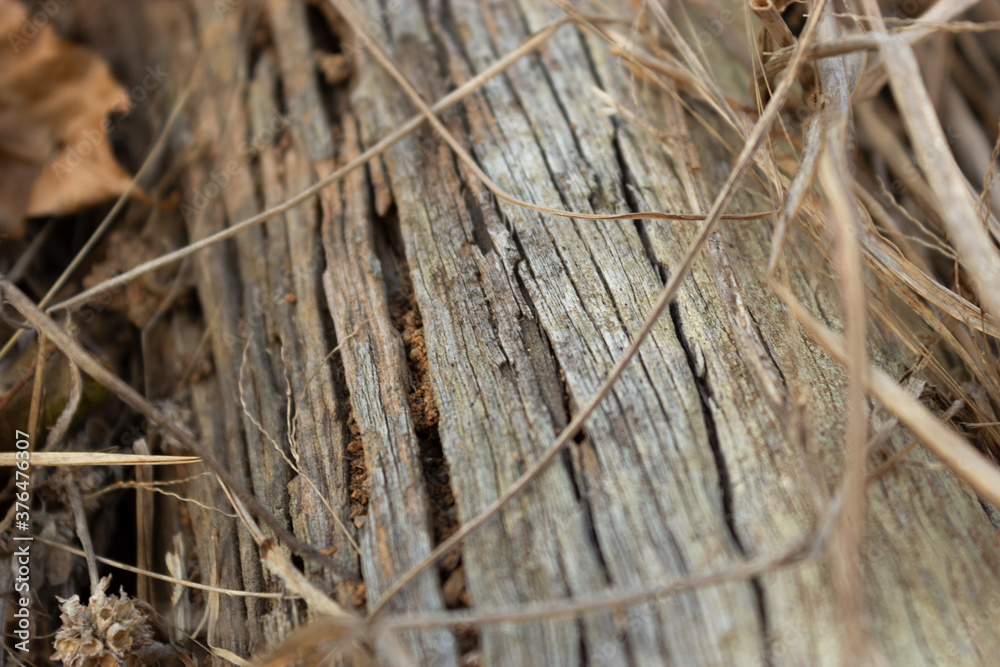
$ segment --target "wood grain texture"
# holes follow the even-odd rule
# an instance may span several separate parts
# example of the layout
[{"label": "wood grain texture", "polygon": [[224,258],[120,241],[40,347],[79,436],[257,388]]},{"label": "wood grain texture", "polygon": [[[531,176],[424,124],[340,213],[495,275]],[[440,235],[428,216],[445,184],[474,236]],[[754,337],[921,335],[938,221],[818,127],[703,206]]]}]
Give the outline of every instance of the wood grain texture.
[{"label": "wood grain texture", "polygon": [[[200,296],[217,376],[194,394],[202,432],[280,518],[364,578],[369,605],[442,538],[437,494],[446,487],[458,522],[477,515],[536,459],[598,385],[632,338],[695,230],[693,223],[569,220],[500,204],[426,127],[316,199],[196,259]],[[491,609],[675,580],[777,551],[817,527],[816,498],[830,498],[839,480],[846,382],[842,371],[794,325],[765,284],[771,226],[763,222],[725,222],[664,317],[576,443],[518,498],[463,545],[460,563],[472,608]],[[729,168],[731,155],[670,97],[635,82],[598,40],[565,26],[539,54],[528,56],[442,118],[501,188],[539,205],[610,214],[634,210],[703,212]],[[333,39],[303,3],[273,1],[265,7],[272,40],[248,69],[247,46],[239,41],[240,12],[220,18],[205,9],[200,33],[211,63],[198,136],[220,137],[207,166],[190,171],[192,191],[278,115],[288,119],[287,137],[270,136],[211,204],[188,222],[192,239],[276,204],[372,145],[415,112],[389,76],[355,47],[350,52],[355,76],[349,87],[320,85],[310,57],[312,42]],[[380,657],[415,664],[453,665],[474,640],[482,665],[837,665],[839,639],[829,572],[822,557],[765,575],[576,620],[485,626],[474,639],[445,631],[410,633],[378,646]],[[893,665],[988,664],[1000,659],[1000,641],[990,629],[1000,605],[1000,566],[993,543],[995,529],[974,495],[920,449],[868,489],[868,546],[862,562],[874,636]],[[355,3],[423,99],[433,101],[478,73],[559,14],[543,0],[394,3]],[[307,617],[299,605],[247,601],[244,631],[238,602],[223,610],[224,647],[246,654]],[[794,289],[813,311],[839,328],[837,297],[820,253],[803,241],[792,260]],[[455,573],[455,560],[418,578],[391,606],[392,611],[438,610],[457,604],[440,575]],[[238,553],[238,581],[251,590],[278,590],[279,584],[261,571],[245,532],[220,519],[205,517]],[[607,116],[591,88],[605,89],[669,137],[662,145],[631,123]],[[910,438],[873,403],[872,431],[887,423],[891,433],[872,456],[880,462]],[[874,334],[870,354],[899,378],[907,366],[890,344]],[[354,459],[360,441],[367,512],[351,517]],[[344,603],[358,591],[307,565],[309,577]],[[749,181],[733,209],[748,212],[772,207]],[[361,547],[359,555],[330,513],[330,507]],[[202,562],[221,555],[199,542]],[[341,34],[341,49],[357,43]]]}]

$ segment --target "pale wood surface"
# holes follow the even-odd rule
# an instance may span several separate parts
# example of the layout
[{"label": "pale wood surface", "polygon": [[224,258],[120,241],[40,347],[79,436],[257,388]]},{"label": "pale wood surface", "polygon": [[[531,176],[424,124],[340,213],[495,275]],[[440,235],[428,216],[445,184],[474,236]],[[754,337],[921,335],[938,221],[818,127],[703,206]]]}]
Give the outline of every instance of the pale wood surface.
[{"label": "pale wood surface", "polygon": [[[195,258],[195,272],[214,373],[195,385],[191,397],[202,442],[230,464],[277,516],[364,580],[369,604],[440,539],[440,528],[475,515],[535,460],[598,385],[638,327],[694,231],[693,223],[573,221],[499,204],[425,127],[312,202]],[[461,549],[461,566],[472,607],[488,609],[673,580],[776,551],[813,531],[818,515],[812,498],[835,491],[842,445],[845,383],[842,371],[790,323],[764,281],[770,222],[726,222],[631,367],[567,453]],[[587,212],[705,210],[731,156],[670,98],[635,82],[600,42],[566,26],[538,56],[527,57],[443,119],[488,174],[507,191],[535,203]],[[208,67],[187,127],[200,151],[185,176],[188,201],[278,114],[291,120],[287,137],[264,140],[256,158],[188,221],[193,240],[276,204],[373,144],[415,112],[388,75],[354,47],[351,85],[321,85],[313,66],[311,41],[328,31],[303,3],[273,1],[263,8],[272,40],[251,62],[240,10],[220,16],[207,2],[187,29],[197,35]],[[863,563],[874,635],[893,665],[988,664],[1000,661],[1000,641],[993,629],[1000,606],[1000,570],[991,523],[976,497],[920,449],[869,489],[868,547]],[[574,621],[488,626],[477,633],[482,665],[834,665],[838,640],[829,572],[820,559],[758,577]],[[435,100],[514,48],[558,13],[543,1],[391,3],[392,12],[373,0],[365,7],[373,30],[426,100]],[[278,591],[279,583],[261,570],[253,540],[230,519],[193,510],[200,573],[219,572],[221,586]],[[213,627],[213,643],[246,656],[308,618],[299,604],[224,599]],[[792,255],[796,291],[816,313],[838,326],[836,294],[819,252]],[[458,665],[463,638],[437,631],[411,634],[379,648],[381,656],[410,656],[414,664]],[[455,602],[433,569],[393,602],[392,610],[439,610]],[[594,85],[632,106],[669,138],[665,148],[632,124],[605,116]],[[310,578],[349,607],[359,591],[306,565]],[[907,367],[887,342],[874,342],[871,353],[899,378]],[[744,212],[773,207],[750,181],[735,205]],[[909,441],[898,427],[873,458],[879,462]],[[351,517],[351,492],[360,483],[367,488],[367,512]],[[222,508],[225,502],[207,479],[198,498]],[[199,340],[177,324],[179,346],[193,354]],[[444,486],[454,497],[453,516],[435,504]],[[806,422],[796,431],[791,403],[803,400]],[[367,480],[351,468],[360,442]],[[873,404],[873,428],[888,420]]]}]

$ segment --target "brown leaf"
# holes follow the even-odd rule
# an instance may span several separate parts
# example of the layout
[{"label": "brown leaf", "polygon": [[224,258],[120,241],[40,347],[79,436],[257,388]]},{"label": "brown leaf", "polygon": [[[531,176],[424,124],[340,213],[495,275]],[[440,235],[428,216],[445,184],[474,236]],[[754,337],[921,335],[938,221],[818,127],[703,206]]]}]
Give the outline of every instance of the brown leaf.
[{"label": "brown leaf", "polygon": [[109,113],[116,110],[129,111],[129,101],[124,89],[112,76],[106,63],[87,48],[67,42],[57,37],[51,28],[29,17],[24,7],[15,0],[0,0],[0,32],[4,37],[0,46],[0,231],[19,237],[24,233],[24,217],[69,214],[117,197],[126,189],[132,177],[115,162],[107,134]]}]

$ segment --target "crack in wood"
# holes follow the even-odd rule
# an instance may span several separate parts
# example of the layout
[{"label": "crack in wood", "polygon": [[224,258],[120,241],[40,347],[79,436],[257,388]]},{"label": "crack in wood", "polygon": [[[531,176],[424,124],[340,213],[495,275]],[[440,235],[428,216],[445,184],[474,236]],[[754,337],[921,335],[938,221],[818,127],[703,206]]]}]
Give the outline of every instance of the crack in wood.
[{"label": "crack in wood", "polygon": [[[678,339],[685,354],[686,360],[697,387],[701,405],[701,413],[703,418],[710,447],[716,467],[725,522],[731,537],[739,552],[744,556],[748,554],[736,526],[733,508],[733,490],[728,469],[718,436],[711,406],[712,389],[707,377],[708,373],[707,367],[699,371],[697,361],[697,356],[685,334],[679,308],[675,300],[669,307],[669,313]],[[749,579],[756,603],[765,653],[763,659],[765,665],[771,665],[768,616],[761,579],[759,576]]]}]

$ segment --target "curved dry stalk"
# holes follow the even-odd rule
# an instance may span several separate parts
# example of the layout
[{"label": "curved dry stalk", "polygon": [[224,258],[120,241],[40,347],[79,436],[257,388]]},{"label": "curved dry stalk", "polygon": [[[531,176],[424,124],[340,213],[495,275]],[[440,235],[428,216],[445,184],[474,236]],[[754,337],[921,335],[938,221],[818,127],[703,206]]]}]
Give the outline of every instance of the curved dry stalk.
[{"label": "curved dry stalk", "polygon": [[75,364],[85,373],[117,395],[131,407],[168,432],[190,452],[199,456],[225,486],[273,530],[274,534],[286,542],[293,551],[327,568],[345,581],[357,581],[357,576],[345,570],[315,547],[301,540],[271,514],[263,504],[241,484],[210,454],[201,447],[190,434],[170,421],[164,413],[102,364],[43,312],[19,288],[0,276],[0,301],[8,302],[43,336],[55,344],[70,361]]},{"label": "curved dry stalk", "polygon": [[[866,391],[877,399],[933,453],[940,461],[974,489],[982,498],[1000,507],[1000,468],[957,433],[949,429],[918,400],[901,388],[887,373],[871,365],[866,380]],[[787,307],[790,313],[823,348],[841,365],[846,365],[847,355],[842,338],[808,312],[788,288],[772,279],[770,286]]]},{"label": "curved dry stalk", "polygon": [[343,655],[337,651],[349,648],[366,639],[389,632],[466,627],[489,624],[541,621],[548,622],[564,618],[577,618],[590,614],[620,610],[651,600],[732,582],[745,581],[776,569],[804,561],[815,555],[815,543],[824,537],[818,530],[811,538],[797,541],[777,553],[753,559],[725,569],[657,585],[628,590],[619,590],[561,601],[550,601],[505,609],[461,611],[399,615],[361,624],[346,624],[343,617],[322,617],[290,634],[260,667],[277,667],[289,664],[285,659],[297,653],[321,651],[324,644],[340,643],[329,648],[324,659],[330,662]]},{"label": "curved dry stalk", "polygon": [[[421,105],[430,110],[431,116],[420,114],[413,117],[363,153],[322,179],[280,204],[189,245],[139,265],[48,308],[49,312],[60,309],[70,309],[80,306],[101,293],[121,286],[140,276],[176,262],[210,246],[233,237],[245,230],[271,219],[293,208],[381,154],[431,118],[443,129],[435,115],[447,109],[474,92],[487,81],[499,74],[526,54],[540,47],[560,27],[573,21],[567,18],[559,20],[532,35],[517,49],[499,60],[490,67],[430,107],[421,101]],[[474,168],[497,197],[514,205],[522,206],[542,213],[586,220],[614,220],[655,219],[673,221],[700,221],[706,219],[704,214],[645,212],[617,214],[586,214],[538,206],[516,199],[491,182],[470,158]],[[727,220],[757,220],[769,217],[774,211],[746,214],[728,214],[720,217]],[[614,22],[622,19],[603,17],[592,17],[588,20],[599,22]],[[451,147],[459,151],[465,151],[456,143]],[[449,144],[456,141],[452,137]]]},{"label": "curved dry stalk", "polygon": [[[333,507],[329,499],[322,493],[313,479],[308,475],[304,474],[298,466],[258,420],[252,415],[247,406],[244,393],[244,372],[247,361],[247,354],[250,344],[249,338],[243,349],[242,360],[238,372],[237,382],[240,405],[243,413],[254,426],[266,439],[288,466],[309,485],[321,502],[336,526],[342,533],[356,554],[361,554],[361,548]],[[290,383],[286,376],[287,389],[286,394],[290,393]],[[294,438],[294,433],[291,428],[292,437]],[[287,408],[291,410],[291,404]]]},{"label": "curved dry stalk", "polygon": [[793,61],[750,133],[737,161],[715,199],[709,213],[683,257],[674,268],[670,278],[632,341],[596,391],[539,459],[479,514],[466,522],[454,533],[435,548],[431,553],[401,576],[370,610],[370,616],[374,616],[384,609],[388,601],[420,574],[456,547],[469,535],[485,523],[544,470],[581,429],[584,423],[608,394],[659,318],[667,309],[687,273],[720,219],[722,209],[735,192],[736,185],[750,166],[757,151],[770,131],[795,83],[798,70],[805,61],[805,50],[814,38],[819,16],[826,0],[817,0],[816,6],[810,16],[800,37],[801,50]]},{"label": "curved dry stalk", "polygon": [[48,433],[43,450],[47,452],[56,447],[62,440],[68,431],[83,394],[83,384],[81,375],[78,368],[70,362],[68,368],[71,384],[68,399],[59,417]]},{"label": "curved dry stalk", "polygon": [[[993,317],[1000,317],[1000,293],[995,289],[1000,277],[1000,255],[975,209],[975,204],[953,155],[931,99],[923,83],[916,58],[910,46],[900,38],[888,37],[883,34],[880,50],[884,59],[891,89],[905,127],[918,157],[918,164],[924,173],[950,238],[968,270],[973,286],[983,305],[983,310]],[[884,31],[884,26],[877,22],[877,27]]]},{"label": "curved dry stalk", "polygon": [[775,569],[809,558],[812,541],[806,540],[795,543],[776,554],[754,559],[720,571],[688,577],[677,581],[629,591],[614,591],[608,594],[577,598],[562,602],[548,602],[523,606],[519,608],[484,611],[479,610],[412,615],[400,615],[384,619],[373,625],[372,632],[391,630],[424,630],[496,623],[521,623],[531,621],[550,621],[569,617],[574,618],[589,614],[618,610],[654,599],[731,582],[748,580]]},{"label": "curved dry stalk", "polygon": [[[293,600],[297,597],[281,593],[253,592],[222,588],[204,584],[187,581],[129,565],[119,561],[95,555],[95,560],[100,563],[114,568],[188,588],[235,597],[239,597],[282,600]],[[86,557],[86,553],[80,549],[36,535],[33,540],[79,557]]]},{"label": "curved dry stalk", "polygon": [[788,233],[789,225],[795,218],[806,196],[811,192],[813,181],[823,144],[823,124],[817,116],[806,126],[803,149],[798,167],[786,192],[785,200],[776,218],[775,229],[772,239],[772,249],[768,264],[767,272],[770,277],[774,275]]},{"label": "curved dry stalk", "polygon": [[[865,475],[867,455],[867,420],[864,389],[867,372],[866,327],[866,290],[863,280],[861,252],[858,237],[861,224],[851,186],[852,181],[848,151],[853,139],[850,104],[850,82],[853,78],[844,57],[821,59],[817,67],[824,94],[824,105],[820,116],[813,121],[823,123],[823,153],[819,163],[819,177],[828,202],[841,290],[840,297],[844,315],[847,346],[847,425],[843,461],[844,471],[839,494],[841,511],[834,522],[830,550],[834,586],[839,604],[838,610],[845,644],[842,660],[854,662],[877,654],[868,631],[868,622],[863,587],[863,572],[855,565],[860,556],[865,524]],[[823,20],[823,33],[836,33],[836,20],[826,15]]]},{"label": "curved dry stalk", "polygon": [[272,537],[267,537],[248,512],[241,501],[233,494],[227,485],[223,482],[222,489],[239,516],[241,522],[251,535],[260,548],[261,562],[293,592],[302,597],[313,611],[332,617],[344,619],[357,619],[354,615],[348,613],[330,597],[317,588],[294,566]]}]

